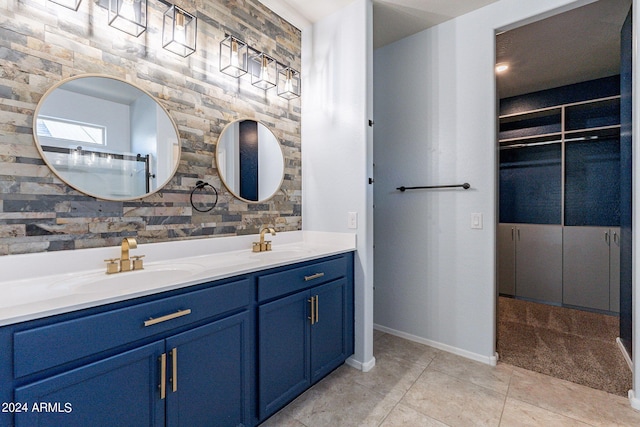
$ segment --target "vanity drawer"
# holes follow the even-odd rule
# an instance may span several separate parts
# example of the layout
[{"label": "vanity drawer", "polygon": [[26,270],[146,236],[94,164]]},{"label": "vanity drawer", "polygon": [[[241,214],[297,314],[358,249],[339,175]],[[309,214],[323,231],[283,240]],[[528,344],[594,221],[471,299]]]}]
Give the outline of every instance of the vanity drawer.
[{"label": "vanity drawer", "polygon": [[349,271],[347,262],[349,258],[345,256],[318,262],[304,266],[290,269],[275,273],[258,276],[258,301],[262,302],[277,297],[319,285],[333,280],[345,276]]},{"label": "vanity drawer", "polygon": [[234,310],[244,307],[252,303],[254,293],[251,280],[246,279],[162,299],[43,326],[14,333],[14,377],[18,378],[142,339]]}]

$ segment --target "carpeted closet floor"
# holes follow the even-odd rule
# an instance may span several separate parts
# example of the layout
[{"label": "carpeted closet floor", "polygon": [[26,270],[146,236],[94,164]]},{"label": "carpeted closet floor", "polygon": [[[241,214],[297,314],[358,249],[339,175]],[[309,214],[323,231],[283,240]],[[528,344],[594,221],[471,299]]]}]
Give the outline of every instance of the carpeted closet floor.
[{"label": "carpeted closet floor", "polygon": [[617,317],[507,298],[499,296],[498,309],[498,352],[500,361],[509,364],[626,397],[628,391],[632,386],[632,374],[615,341],[619,334],[619,321]]}]

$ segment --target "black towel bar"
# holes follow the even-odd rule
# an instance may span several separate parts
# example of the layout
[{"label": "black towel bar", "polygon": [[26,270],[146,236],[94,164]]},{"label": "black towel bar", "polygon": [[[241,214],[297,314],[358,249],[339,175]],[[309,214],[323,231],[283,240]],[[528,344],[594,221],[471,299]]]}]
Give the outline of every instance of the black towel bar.
[{"label": "black towel bar", "polygon": [[402,186],[397,188],[398,191],[399,189],[402,193],[403,192],[407,190],[422,189],[431,189],[452,188],[461,188],[465,189],[465,190],[470,188],[470,184],[468,183],[462,183],[464,184],[450,185],[446,185],[426,186],[422,186],[408,187]]}]

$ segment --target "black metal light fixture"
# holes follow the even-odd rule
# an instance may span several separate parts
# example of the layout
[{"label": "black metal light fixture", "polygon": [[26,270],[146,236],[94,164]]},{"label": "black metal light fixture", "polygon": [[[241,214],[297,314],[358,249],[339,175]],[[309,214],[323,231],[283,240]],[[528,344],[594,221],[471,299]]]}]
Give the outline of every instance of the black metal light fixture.
[{"label": "black metal light fixture", "polygon": [[267,90],[277,86],[277,94],[286,99],[292,99],[301,96],[301,84],[300,73],[292,68],[279,62],[270,56],[258,50],[239,39],[227,34],[220,44],[220,71],[233,77],[238,78],[249,72],[251,76],[251,85]]},{"label": "black metal light fixture", "polygon": [[147,0],[109,0],[108,15],[108,19],[109,25],[133,36],[138,37],[146,30],[147,22]]},{"label": "black metal light fixture", "polygon": [[[197,25],[197,18],[192,14],[166,0],[157,0],[169,7],[163,15],[163,21],[162,44],[163,48],[183,57],[191,55],[196,49]],[[108,24],[128,34],[138,37],[147,29],[147,0],[100,0],[99,5],[108,9]],[[82,0],[49,0],[52,2],[76,11]]]},{"label": "black metal light fixture", "polygon": [[258,53],[251,58],[254,64],[253,70],[251,74],[251,79],[253,85],[262,89],[267,90],[275,86],[277,81],[277,62],[271,57],[263,53]]},{"label": "black metal light fixture", "polygon": [[228,34],[220,43],[220,50],[219,67],[221,72],[237,78],[247,73],[248,71],[248,47],[246,43]]},{"label": "black metal light fixture", "polygon": [[164,13],[163,22],[163,48],[183,57],[189,56],[196,51],[197,18],[176,5],[171,5],[169,9]]},{"label": "black metal light fixture", "polygon": [[278,70],[277,92],[278,96],[288,99],[293,99],[301,96],[301,84],[300,73],[290,67],[284,67]]}]

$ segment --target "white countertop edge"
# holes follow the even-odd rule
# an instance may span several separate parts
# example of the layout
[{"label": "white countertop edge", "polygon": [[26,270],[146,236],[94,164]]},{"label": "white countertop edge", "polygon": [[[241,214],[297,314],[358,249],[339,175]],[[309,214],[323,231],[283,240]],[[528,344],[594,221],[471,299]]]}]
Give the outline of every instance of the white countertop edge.
[{"label": "white countertop edge", "polygon": [[[356,234],[303,231],[293,231],[270,236],[268,240],[272,240],[274,249],[271,253],[284,253],[286,257],[274,259],[269,257],[270,253],[258,254],[251,252],[251,243],[257,239],[256,235],[190,240],[139,245],[137,249],[131,251],[131,255],[144,254],[147,265],[162,263],[189,263],[196,259],[199,264],[209,265],[202,272],[186,280],[180,279],[171,280],[159,286],[147,287],[138,291],[113,292],[108,289],[101,293],[79,294],[71,293],[49,299],[0,308],[0,326],[8,325],[155,294],[240,275],[291,264],[339,254],[356,250]],[[42,284],[59,282],[76,274],[91,274],[105,270],[104,257],[116,257],[119,253],[119,247],[102,248],[7,256],[0,257],[0,271],[9,272],[10,279],[0,281],[0,296],[3,289],[12,286],[38,286],[33,292],[37,294]],[[225,266],[224,264],[231,256],[239,259],[254,257],[250,264]],[[95,267],[81,270],[73,267],[87,264]],[[181,254],[177,258],[171,254]],[[100,262],[94,263],[96,256]]]}]

